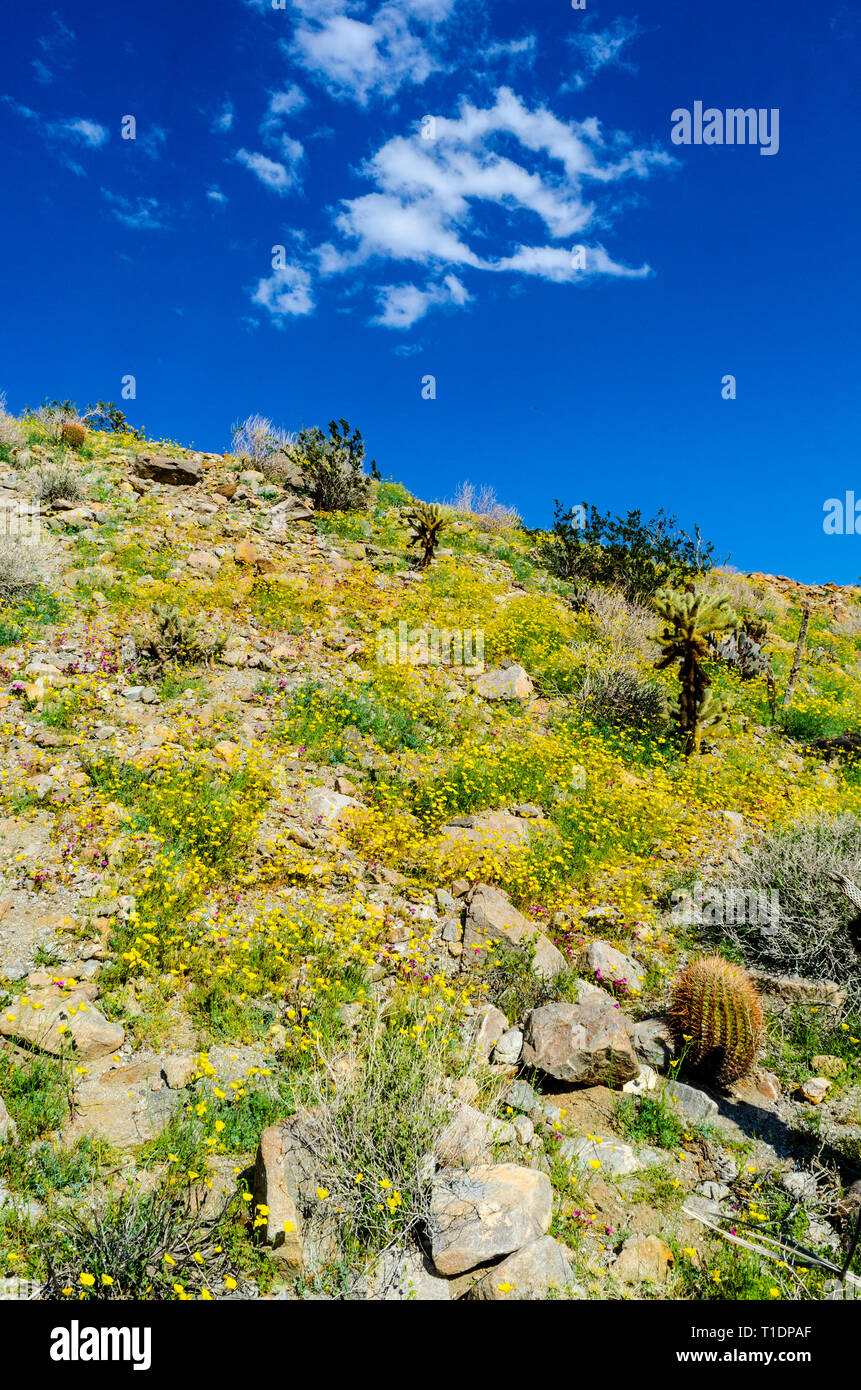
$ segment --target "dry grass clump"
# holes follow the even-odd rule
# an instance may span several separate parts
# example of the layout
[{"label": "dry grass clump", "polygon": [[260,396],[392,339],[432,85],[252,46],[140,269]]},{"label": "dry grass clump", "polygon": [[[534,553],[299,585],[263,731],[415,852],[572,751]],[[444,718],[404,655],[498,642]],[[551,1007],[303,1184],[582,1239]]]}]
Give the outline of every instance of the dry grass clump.
[{"label": "dry grass clump", "polygon": [[22,447],[26,442],[26,433],[22,424],[6,410],[6,396],[4,392],[0,392],[0,445],[12,448]]},{"label": "dry grass clump", "polygon": [[522,518],[514,508],[500,502],[496,497],[494,489],[488,485],[482,485],[479,489],[468,480],[459,486],[454,499],[444,505],[458,516],[470,521],[479,529],[492,535],[522,525]]},{"label": "dry grass clump", "polygon": [[28,491],[33,498],[47,502],[54,502],[60,499],[71,501],[76,501],[82,498],[84,491],[79,471],[65,460],[61,459],[54,462],[43,464],[31,470],[27,477]]},{"label": "dry grass clump", "polygon": [[748,960],[777,973],[799,974],[811,979],[832,979],[845,986],[855,1008],[861,1005],[861,974],[848,930],[849,920],[857,915],[843,891],[830,875],[839,874],[861,885],[861,823],[854,814],[843,814],[802,820],[767,831],[724,882],[724,888],[734,888],[739,894],[772,893],[769,913],[743,911],[744,920],[725,923],[722,929],[725,935],[743,950]]},{"label": "dry grass clump", "polygon": [[618,589],[590,588],[585,597],[586,608],[593,620],[597,639],[610,658],[610,664],[618,668],[630,668],[639,660],[653,660],[657,652],[656,632],[656,619],[653,611],[627,598]]},{"label": "dry grass clump", "polygon": [[18,605],[33,596],[40,586],[41,580],[39,557],[36,546],[24,543],[20,538],[8,536],[0,536],[0,602]]},{"label": "dry grass clump", "polygon": [[296,444],[296,436],[274,425],[271,420],[259,414],[254,414],[232,426],[232,450],[235,456],[248,460],[260,469],[273,455],[287,453]]}]

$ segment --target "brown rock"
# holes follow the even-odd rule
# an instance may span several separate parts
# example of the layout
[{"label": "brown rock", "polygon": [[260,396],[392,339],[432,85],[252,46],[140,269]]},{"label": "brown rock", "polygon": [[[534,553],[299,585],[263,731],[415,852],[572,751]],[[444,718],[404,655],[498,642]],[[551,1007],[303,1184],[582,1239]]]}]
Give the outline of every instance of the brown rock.
[{"label": "brown rock", "polygon": [[666,1280],[674,1262],[674,1256],[669,1246],[657,1235],[633,1235],[624,1242],[619,1256],[612,1266],[613,1273],[623,1282],[629,1283],[650,1282],[660,1283]]},{"label": "brown rock", "polygon": [[570,1084],[589,1085],[601,1083],[618,1088],[638,1075],[640,1067],[629,1033],[631,1022],[608,1001],[606,1006],[599,1000],[593,998],[581,1004],[560,1003],[547,1005],[531,1011],[526,1020],[522,1061],[524,1066],[535,1066],[550,1076]]}]

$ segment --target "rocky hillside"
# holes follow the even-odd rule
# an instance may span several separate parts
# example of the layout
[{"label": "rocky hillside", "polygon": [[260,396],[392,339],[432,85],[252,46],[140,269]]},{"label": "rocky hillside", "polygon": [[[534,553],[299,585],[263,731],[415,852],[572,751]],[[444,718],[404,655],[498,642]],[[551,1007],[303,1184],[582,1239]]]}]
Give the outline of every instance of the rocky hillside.
[{"label": "rocky hillside", "polygon": [[[858,1283],[839,1279],[861,1163],[861,966],[847,930],[855,909],[833,873],[861,877],[861,781],[852,734],[861,729],[860,591],[712,571],[696,579],[702,594],[726,594],[761,656],[755,670],[713,644],[703,661],[725,715],[686,757],[667,707],[680,686],[674,664],[658,670],[660,617],[613,586],[571,584],[548,568],[542,538],[486,511],[451,510],[431,565],[414,567],[405,488],[377,480],[353,510],[321,511],[301,467],[259,471],[243,460],[107,432],[53,444],[34,420],[0,451],[0,501],[8,537],[0,554],[0,843],[0,1277],[35,1280],[51,1298],[813,1299],[853,1296]],[[693,1067],[667,1021],[674,980],[687,961],[713,953],[745,969],[764,1006],[764,1026],[744,1075],[723,1087]],[[793,696],[783,703],[806,606],[810,619]],[[787,1239],[810,1257],[773,1253]]]}]

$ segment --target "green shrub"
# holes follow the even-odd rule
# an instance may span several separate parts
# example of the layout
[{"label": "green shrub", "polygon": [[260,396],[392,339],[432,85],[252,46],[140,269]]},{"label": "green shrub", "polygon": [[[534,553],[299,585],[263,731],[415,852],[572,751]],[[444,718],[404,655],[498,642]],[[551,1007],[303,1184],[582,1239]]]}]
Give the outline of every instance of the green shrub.
[{"label": "green shrub", "polygon": [[620,587],[632,601],[647,599],[662,587],[678,585],[693,575],[706,572],[713,567],[713,545],[703,546],[697,527],[694,539],[678,529],[676,517],[667,517],[662,510],[651,520],[644,521],[640,510],[630,510],[625,517],[603,514],[589,502],[567,511],[557,499],[552,536],[541,546],[544,562],[553,574],[563,580]]},{"label": "green shrub", "polygon": [[364,473],[365,447],[359,430],[351,430],[346,420],[329,422],[328,437],[317,427],[302,429],[288,454],[302,469],[315,508],[324,511],[366,510],[369,504],[372,477],[379,477],[373,460],[370,476]]}]

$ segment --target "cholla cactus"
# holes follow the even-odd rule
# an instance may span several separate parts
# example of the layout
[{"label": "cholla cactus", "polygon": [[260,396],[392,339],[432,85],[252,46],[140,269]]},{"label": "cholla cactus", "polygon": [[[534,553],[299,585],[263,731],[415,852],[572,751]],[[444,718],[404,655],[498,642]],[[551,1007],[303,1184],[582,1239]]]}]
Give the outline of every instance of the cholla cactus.
[{"label": "cholla cactus", "polygon": [[667,624],[659,639],[662,649],[661,659],[656,663],[656,669],[664,670],[674,661],[679,661],[678,676],[681,688],[674,714],[683,742],[686,757],[699,749],[702,730],[708,725],[714,725],[725,715],[722,703],[714,700],[709,689],[711,682],[702,665],[702,660],[709,654],[708,637],[710,633],[734,627],[738,621],[731,609],[728,596],[723,594],[710,598],[692,591],[679,592],[663,589],[654,596],[654,607]]},{"label": "cholla cactus", "polygon": [[194,620],[184,617],[178,605],[166,603],[154,603],[152,611],[158,630],[157,635],[144,642],[141,647],[142,656],[163,669],[166,665],[187,665],[211,659],[219,649],[225,645],[224,638],[212,643],[203,639]]},{"label": "cholla cactus", "polygon": [[439,544],[441,534],[448,522],[438,504],[429,504],[419,502],[405,515],[414,533],[408,543],[412,547],[417,544],[423,550],[416,562],[416,569],[425,569],[430,565]]}]

